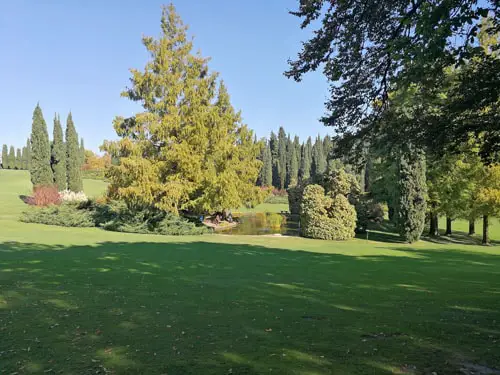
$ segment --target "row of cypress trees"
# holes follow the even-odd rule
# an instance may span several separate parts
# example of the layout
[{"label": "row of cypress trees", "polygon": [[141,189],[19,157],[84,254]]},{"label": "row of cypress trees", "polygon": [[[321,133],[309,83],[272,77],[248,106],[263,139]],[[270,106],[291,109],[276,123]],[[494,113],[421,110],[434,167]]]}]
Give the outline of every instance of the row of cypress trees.
[{"label": "row of cypress trees", "polygon": [[292,139],[290,134],[286,134],[284,128],[280,127],[277,135],[272,131],[269,138],[262,140],[263,145],[260,158],[262,162],[262,165],[258,181],[258,185],[265,186],[272,186],[279,189],[284,189],[295,184],[300,180],[307,180],[318,181],[325,172],[327,168],[328,159],[333,146],[331,138],[328,135],[322,138],[318,135],[315,140],[314,145],[310,136],[306,142],[300,143],[300,138],[296,136]]},{"label": "row of cypress trees", "polygon": [[46,123],[40,106],[37,104],[33,114],[33,119],[31,137],[31,164],[30,169],[31,181],[34,186],[43,185],[56,185],[59,191],[68,189],[75,192],[79,192],[83,190],[81,170],[84,160],[84,153],[83,138],[79,146],[77,133],[73,121],[71,111],[67,116],[65,138],[64,137],[60,117],[57,113],[54,118],[53,139],[52,143],[50,142]]},{"label": "row of cypress trees", "polygon": [[19,148],[15,149],[14,146],[10,146],[10,149],[5,143],[2,148],[1,168],[6,169],[29,170],[30,166],[31,158],[30,154],[31,152],[31,147],[29,138],[26,145],[21,149]]}]

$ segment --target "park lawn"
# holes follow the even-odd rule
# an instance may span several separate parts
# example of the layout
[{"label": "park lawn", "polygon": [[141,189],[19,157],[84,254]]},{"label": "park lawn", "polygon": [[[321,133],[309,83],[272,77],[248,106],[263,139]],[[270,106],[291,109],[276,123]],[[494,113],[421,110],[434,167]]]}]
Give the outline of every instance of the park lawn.
[{"label": "park lawn", "polygon": [[289,205],[287,204],[275,203],[263,203],[251,208],[249,208],[243,207],[237,210],[235,210],[235,213],[253,213],[264,212],[275,213],[288,212],[289,210]]},{"label": "park lawn", "polygon": [[[485,247],[467,244],[460,235],[434,243],[424,241],[411,245],[399,243],[396,236],[381,232],[370,234],[371,239],[334,242],[282,237],[213,235],[186,237],[169,237],[108,232],[94,228],[67,228],[21,223],[15,219],[23,207],[18,196],[29,191],[29,182],[17,172],[6,171],[0,174],[0,374],[58,373],[63,374],[317,374],[484,374],[500,368],[500,246]],[[500,241],[498,226],[494,224],[491,238]]]}]

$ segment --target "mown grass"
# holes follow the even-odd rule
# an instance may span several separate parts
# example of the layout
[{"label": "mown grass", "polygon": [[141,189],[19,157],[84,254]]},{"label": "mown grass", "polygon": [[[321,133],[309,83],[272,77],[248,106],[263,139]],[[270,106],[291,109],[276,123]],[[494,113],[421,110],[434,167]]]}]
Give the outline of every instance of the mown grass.
[{"label": "mown grass", "polygon": [[[19,223],[15,218],[23,206],[14,201],[30,187],[25,176],[0,173],[0,374],[58,373],[63,374],[384,374],[459,374],[498,369],[500,337],[500,246],[484,247],[466,243],[461,235],[435,243],[424,241],[411,245],[399,243],[397,237],[383,231],[371,233],[369,238],[342,242],[317,241],[298,238],[254,236],[225,236],[169,237],[108,232],[94,228],[78,229]],[[496,230],[491,238],[500,240]]]}]

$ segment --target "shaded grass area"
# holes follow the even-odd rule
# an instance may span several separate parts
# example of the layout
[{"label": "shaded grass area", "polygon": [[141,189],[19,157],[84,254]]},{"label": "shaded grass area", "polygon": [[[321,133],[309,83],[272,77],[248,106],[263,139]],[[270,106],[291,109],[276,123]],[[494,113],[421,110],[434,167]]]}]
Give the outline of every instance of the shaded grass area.
[{"label": "shaded grass area", "polygon": [[305,251],[289,251],[257,245],[190,240],[185,242],[151,243],[104,242],[92,245],[47,245],[17,242],[0,243],[0,373],[24,373],[105,374],[167,373],[172,374],[257,374],[266,373],[291,374],[349,374],[386,373],[455,374],[467,363],[476,363],[489,368],[500,368],[498,349],[500,341],[500,258],[498,250],[472,247],[470,252],[458,248],[412,249],[405,246],[381,247],[372,251],[348,254],[322,254]]}]

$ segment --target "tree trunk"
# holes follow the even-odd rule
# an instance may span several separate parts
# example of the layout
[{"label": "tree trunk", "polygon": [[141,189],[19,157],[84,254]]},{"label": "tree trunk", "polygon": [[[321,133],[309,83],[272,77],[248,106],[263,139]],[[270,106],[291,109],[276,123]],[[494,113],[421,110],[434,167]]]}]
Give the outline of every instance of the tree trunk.
[{"label": "tree trunk", "polygon": [[435,237],[439,235],[438,220],[438,215],[435,213],[431,212],[430,217],[430,228],[429,235]]},{"label": "tree trunk", "polygon": [[475,234],[475,221],[474,219],[470,219],[469,222],[469,231],[468,235],[471,236]]},{"label": "tree trunk", "polygon": [[488,215],[484,215],[483,218],[483,237],[482,241],[483,245],[489,245],[489,219]]},{"label": "tree trunk", "polygon": [[452,219],[450,217],[446,217],[446,230],[445,235],[450,236],[452,233]]}]

